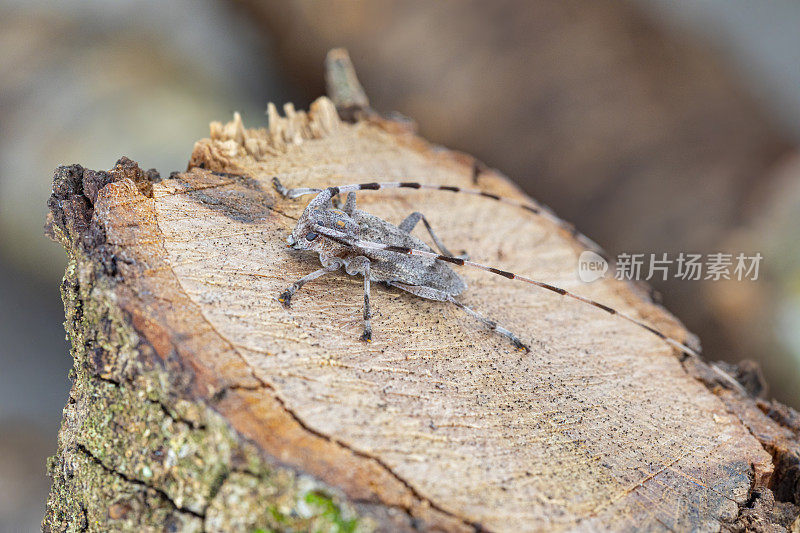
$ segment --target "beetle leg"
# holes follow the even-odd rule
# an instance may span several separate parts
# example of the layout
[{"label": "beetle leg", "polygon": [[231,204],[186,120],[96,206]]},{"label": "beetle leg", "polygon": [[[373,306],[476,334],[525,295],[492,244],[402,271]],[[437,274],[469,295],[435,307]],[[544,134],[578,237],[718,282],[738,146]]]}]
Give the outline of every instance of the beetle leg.
[{"label": "beetle leg", "polygon": [[354,216],[356,209],[356,193],[350,191],[347,195],[343,210],[347,215]]},{"label": "beetle leg", "polygon": [[371,264],[369,259],[364,256],[356,256],[345,261],[345,271],[350,275],[362,275],[364,280],[364,304],[363,313],[364,329],[360,339],[366,342],[371,342],[372,333],[371,322],[370,290],[371,282]]},{"label": "beetle leg", "polygon": [[484,316],[465,305],[459,302],[452,297],[448,297],[448,302],[449,301],[475,318],[483,323],[492,330],[505,336],[510,339],[515,348],[526,353],[530,352],[530,348],[519,340],[520,339],[509,330],[500,325],[496,322]]},{"label": "beetle leg", "polygon": [[363,311],[364,329],[361,339],[362,341],[371,342],[372,333],[371,322],[370,291],[370,263],[367,261],[362,272],[364,283],[364,307]]},{"label": "beetle leg", "polygon": [[529,352],[530,350],[528,346],[521,342],[519,338],[509,330],[484,316],[465,305],[457,301],[454,297],[443,291],[424,286],[409,285],[397,282],[390,282],[391,285],[426,299],[450,302],[469,314],[484,324],[492,330],[508,338],[517,349],[522,351]]},{"label": "beetle leg", "polygon": [[467,260],[468,256],[465,251],[460,256],[455,256],[448,250],[435,233],[425,216],[419,212],[414,212],[401,222],[398,228],[407,233],[411,232],[421,219],[426,229],[440,252],[444,255],[452,257],[456,257]]},{"label": "beetle leg", "polygon": [[334,263],[323,268],[317,270],[301,278],[295,282],[278,297],[278,301],[283,304],[284,307],[290,307],[291,298],[297,290],[307,283],[316,279],[324,275],[338,270],[342,265],[338,262],[334,262]]}]

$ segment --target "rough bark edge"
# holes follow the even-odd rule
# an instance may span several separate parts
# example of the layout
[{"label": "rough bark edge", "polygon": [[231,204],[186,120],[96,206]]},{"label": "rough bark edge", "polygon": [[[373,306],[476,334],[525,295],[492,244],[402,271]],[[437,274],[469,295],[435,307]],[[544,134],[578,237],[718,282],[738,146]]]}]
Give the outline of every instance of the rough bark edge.
[{"label": "rough bark edge", "polygon": [[[115,263],[122,258],[103,242],[102,232],[92,223],[93,189],[85,185],[94,179],[105,184],[133,177],[142,192],[151,178],[124,157],[111,173],[86,171],[80,167],[63,167],[57,170],[47,232],[66,246],[69,262],[62,286],[66,315],[65,326],[71,342],[74,366],[70,376],[73,381],[60,432],[57,453],[48,462],[48,474],[54,479],[42,525],[43,531],[163,530],[210,531],[276,529],[351,531],[375,530],[379,521],[362,515],[338,490],[292,468],[277,463],[232,429],[229,423],[207,403],[199,400],[168,371],[167,366],[118,304]],[[380,521],[385,524],[393,521],[384,515]]]},{"label": "rough bark edge", "polygon": [[[162,479],[157,467],[164,456],[158,452],[158,438],[119,442],[109,451],[106,447],[118,433],[100,431],[92,419],[95,412],[136,413],[146,406],[145,398],[155,399],[163,412],[204,438],[228,431],[273,470],[301,475],[323,488],[313,491],[332,503],[310,496],[339,529],[337,515],[349,524],[355,512],[358,529],[408,530],[419,529],[475,530],[470,523],[444,512],[418,494],[380,462],[349,449],[323,435],[308,431],[291,413],[213,331],[204,328],[199,340],[190,341],[199,331],[187,331],[170,309],[175,302],[197,327],[186,302],[160,299],[168,294],[169,278],[156,278],[156,286],[146,286],[153,272],[169,270],[160,260],[164,253],[151,202],[144,193],[158,176],[141,171],[136,164],[124,157],[110,172],[95,172],[76,165],[56,169],[46,232],[66,248],[71,263],[65,279],[65,303],[76,365],[74,376],[92,378],[83,397],[103,396],[97,387],[113,382],[139,394],[128,402],[114,401],[77,411],[71,421],[65,412],[58,453],[53,462],[54,485],[43,527],[62,530],[73,522],[53,522],[52,516],[76,519],[77,513],[57,508],[64,496],[81,492],[75,485],[59,491],[70,479],[58,476],[57,466],[74,442],[83,444],[81,451],[93,451],[81,441],[92,437],[105,458],[119,459],[123,450],[149,449],[157,456],[106,465],[112,472],[117,465],[130,480]],[[217,480],[205,479],[193,468],[159,488],[164,495],[177,494],[176,506],[201,515]],[[208,454],[222,456],[222,471],[232,472],[232,457],[239,463],[243,452],[228,453],[231,443],[222,448],[208,449]],[[124,242],[111,242],[106,233],[112,226],[137,227],[137,233],[122,236]],[[216,357],[199,361],[192,357],[199,342]],[[153,426],[132,418],[123,427]],[[299,502],[305,513],[288,515],[308,519],[308,502]],[[80,380],[75,383],[71,404],[78,403]],[[132,204],[145,204],[130,219]],[[72,503],[66,507],[92,509],[98,507]],[[265,479],[263,486],[274,492],[273,481]],[[224,427],[208,424],[211,419],[227,423]],[[281,524],[279,529],[291,529],[290,524]],[[87,368],[85,377],[77,370]]]},{"label": "rough bark edge", "polygon": [[765,392],[764,386],[753,386],[753,383],[764,384],[757,365],[750,361],[743,361],[739,366],[729,365],[729,372],[746,387],[750,395],[746,396],[730,389],[705,363],[688,359],[682,363],[688,374],[702,383],[722,401],[728,411],[737,418],[772,458],[773,471],[768,476],[760,475],[754,466],[753,482],[749,491],[747,500],[739,509],[739,513],[735,520],[722,524],[724,531],[771,531],[788,529],[794,533],[800,531],[800,413],[778,402],[765,400],[756,396]]}]

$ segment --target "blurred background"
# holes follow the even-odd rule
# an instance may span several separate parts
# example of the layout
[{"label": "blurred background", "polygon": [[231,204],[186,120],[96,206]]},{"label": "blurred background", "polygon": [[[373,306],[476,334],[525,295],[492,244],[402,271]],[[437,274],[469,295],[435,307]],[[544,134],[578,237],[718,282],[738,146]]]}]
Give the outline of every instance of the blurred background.
[{"label": "blurred background", "polygon": [[109,169],[122,154],[162,173],[185,169],[194,141],[208,135],[208,121],[227,119],[238,109],[248,126],[265,126],[266,101],[306,106],[324,91],[322,62],[329,47],[347,46],[375,110],[400,112],[416,120],[423,137],[473,154],[503,172],[603,246],[609,253],[760,252],[764,257],[759,282],[655,282],[666,306],[700,336],[707,358],[735,362],[745,358],[759,361],[769,384],[767,395],[800,407],[800,165],[800,3],[792,0],[755,3],[744,0],[441,1],[391,1],[179,0],[166,3],[153,0],[0,0],[0,531],[38,530],[49,485],[44,459],[54,452],[61,411],[67,397],[69,356],[58,289],[66,258],[60,247],[42,233],[53,170],[59,164],[79,163],[93,169]]}]

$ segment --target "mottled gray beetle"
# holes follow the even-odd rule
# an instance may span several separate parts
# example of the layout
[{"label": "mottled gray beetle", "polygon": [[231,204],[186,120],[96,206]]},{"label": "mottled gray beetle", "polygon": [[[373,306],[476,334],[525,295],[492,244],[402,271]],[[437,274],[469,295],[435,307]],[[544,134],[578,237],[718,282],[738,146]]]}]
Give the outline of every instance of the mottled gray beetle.
[{"label": "mottled gray beetle", "polygon": [[[323,268],[309,274],[294,283],[277,299],[288,307],[293,294],[306,283],[343,267],[348,275],[361,275],[364,280],[364,329],[361,340],[371,341],[370,282],[381,282],[427,299],[450,302],[497,332],[509,338],[516,348],[528,352],[529,348],[512,332],[461,303],[455,298],[466,289],[466,284],[447,264],[475,267],[511,279],[516,279],[585,303],[610,314],[618,316],[645,329],[688,355],[699,357],[693,349],[623,312],[549,284],[470,261],[462,256],[453,256],[441,242],[424,216],[418,212],[413,213],[397,226],[357,209],[355,191],[395,188],[430,189],[478,195],[520,207],[565,225],[548,211],[478,190],[410,182],[367,183],[317,189],[308,188],[286,189],[276,177],[272,179],[276,190],[285,197],[292,199],[309,194],[317,194],[304,211],[287,242],[293,249],[314,251],[319,254]],[[440,254],[409,233],[421,219]],[[345,193],[348,197],[340,210],[332,203],[335,196]],[[572,230],[577,237],[590,245],[597,246]],[[724,374],[728,381],[733,379]]]},{"label": "mottled gray beetle", "polygon": [[[305,209],[287,243],[295,249],[318,252],[323,267],[295,282],[278,299],[288,307],[293,294],[306,283],[343,266],[349,275],[361,275],[364,280],[364,329],[361,339],[370,342],[372,334],[370,319],[370,282],[381,282],[427,299],[451,302],[496,331],[508,337],[517,349],[528,351],[527,347],[511,332],[454,299],[466,289],[466,283],[443,261],[462,262],[464,258],[455,258],[440,241],[424,216],[416,211],[397,226],[357,209],[354,190],[349,193],[342,209],[335,208],[331,199],[341,192],[336,187],[323,190],[311,189],[286,190],[275,177],[274,185],[281,194],[293,199],[303,194],[318,193]],[[436,254],[430,247],[410,233],[421,219],[442,255]],[[360,242],[375,242],[397,248],[430,252],[430,256],[402,255],[389,247],[359,246]]]}]

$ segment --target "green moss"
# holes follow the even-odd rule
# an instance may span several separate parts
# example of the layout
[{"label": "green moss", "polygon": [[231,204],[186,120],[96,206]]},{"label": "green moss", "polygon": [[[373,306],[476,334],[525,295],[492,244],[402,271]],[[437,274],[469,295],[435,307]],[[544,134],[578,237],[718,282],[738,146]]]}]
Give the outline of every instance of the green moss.
[{"label": "green moss", "polygon": [[287,522],[287,518],[275,507],[268,507],[268,511],[275,522],[279,524],[283,524]]},{"label": "green moss", "polygon": [[78,255],[68,266],[62,289],[66,315],[65,325],[71,342],[74,366],[70,374],[73,384],[62,424],[57,454],[47,462],[53,482],[42,527],[49,531],[163,530],[174,527],[181,531],[303,531],[347,532],[374,530],[374,522],[360,517],[337,492],[306,476],[266,463],[253,445],[241,439],[220,415],[203,403],[181,396],[181,391],[172,389],[166,368],[148,363],[139,352],[138,335],[115,303],[114,282],[91,267],[90,260]]},{"label": "green moss", "polygon": [[351,533],[355,531],[357,524],[356,518],[348,519],[343,519],[341,509],[336,505],[331,497],[318,491],[310,491],[305,496],[305,502],[312,506],[317,508],[321,513],[334,527],[331,531],[338,533]]},{"label": "green moss", "polygon": [[78,447],[61,450],[50,474],[55,479],[47,505],[47,512],[43,525],[44,530],[75,532],[81,531],[136,530],[162,530],[169,526],[181,531],[203,531],[203,518],[176,509],[166,498],[155,490],[125,479],[106,469],[87,453]]}]

